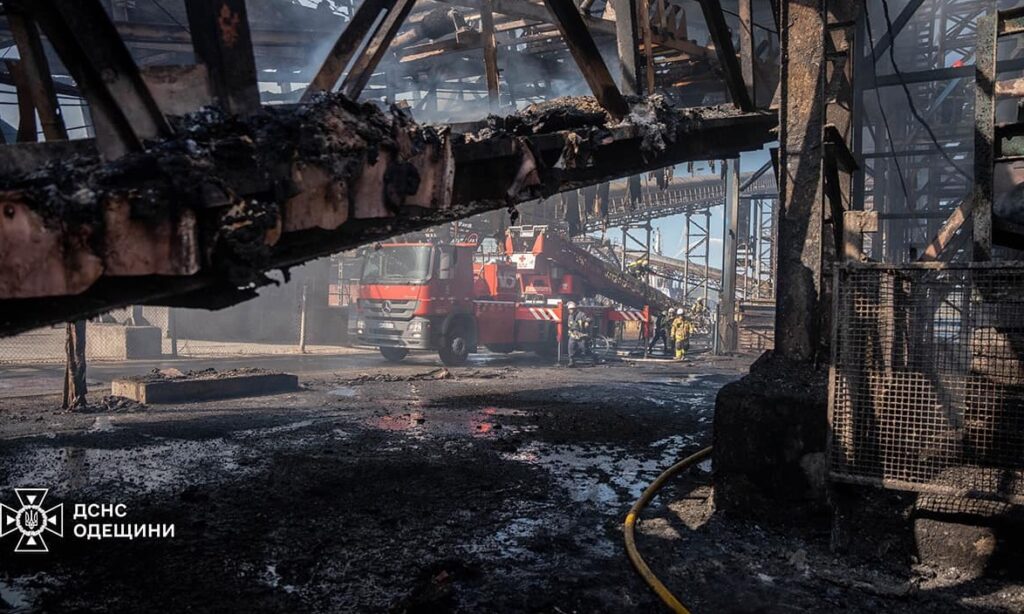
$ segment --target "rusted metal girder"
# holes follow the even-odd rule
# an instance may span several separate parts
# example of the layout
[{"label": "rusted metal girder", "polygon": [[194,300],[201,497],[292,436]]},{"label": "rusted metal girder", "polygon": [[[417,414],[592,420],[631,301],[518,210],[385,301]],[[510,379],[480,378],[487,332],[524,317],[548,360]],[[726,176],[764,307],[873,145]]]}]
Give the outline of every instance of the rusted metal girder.
[{"label": "rusted metal girder", "polygon": [[[777,247],[777,296],[775,350],[777,354],[795,362],[809,363],[821,357],[828,339],[822,335],[823,314],[827,313],[827,289],[823,283],[825,254],[824,226],[823,161],[826,122],[836,127],[836,134],[849,143],[850,128],[851,88],[843,85],[847,81],[827,61],[826,50],[839,47],[825,43],[837,33],[829,24],[854,22],[862,9],[861,4],[836,1],[822,3],[818,0],[782,0],[780,22],[787,25],[781,31],[782,58],[781,96],[784,119],[780,123],[779,182],[780,201]],[[841,195],[843,188],[837,185],[833,196]],[[842,46],[850,42],[843,38]]]}]

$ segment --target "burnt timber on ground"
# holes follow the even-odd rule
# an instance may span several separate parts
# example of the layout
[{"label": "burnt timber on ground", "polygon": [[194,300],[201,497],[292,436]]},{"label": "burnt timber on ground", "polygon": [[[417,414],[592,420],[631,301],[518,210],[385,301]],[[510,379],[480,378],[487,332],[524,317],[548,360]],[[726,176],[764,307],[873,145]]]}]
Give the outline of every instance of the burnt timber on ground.
[{"label": "burnt timber on ground", "polygon": [[49,324],[94,316],[111,309],[133,304],[221,308],[253,297],[257,286],[272,282],[264,273],[385,238],[549,195],[687,161],[730,156],[760,147],[774,138],[775,113],[744,113],[727,107],[673,110],[658,98],[633,102],[629,117],[615,123],[589,98],[552,101],[509,117],[494,117],[478,125],[421,127],[399,110],[389,114],[333,93],[308,106],[264,108],[262,113],[245,119],[207,111],[174,120],[175,136],[149,144],[146,150],[108,163],[74,145],[75,157],[65,157],[62,143],[51,144],[44,155],[53,162],[39,169],[41,153],[36,145],[25,166],[19,166],[20,145],[5,148],[0,166],[7,170],[0,195],[0,334],[8,335]]}]

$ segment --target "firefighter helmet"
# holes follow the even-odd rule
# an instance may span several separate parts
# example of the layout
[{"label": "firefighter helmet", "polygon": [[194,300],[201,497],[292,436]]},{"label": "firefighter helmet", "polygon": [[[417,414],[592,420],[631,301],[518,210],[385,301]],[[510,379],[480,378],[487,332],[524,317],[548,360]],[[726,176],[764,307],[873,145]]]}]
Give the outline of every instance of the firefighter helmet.
[{"label": "firefighter helmet", "polygon": [[573,310],[577,307],[576,306],[575,302],[571,301],[569,301],[566,305],[567,309],[572,310]]}]

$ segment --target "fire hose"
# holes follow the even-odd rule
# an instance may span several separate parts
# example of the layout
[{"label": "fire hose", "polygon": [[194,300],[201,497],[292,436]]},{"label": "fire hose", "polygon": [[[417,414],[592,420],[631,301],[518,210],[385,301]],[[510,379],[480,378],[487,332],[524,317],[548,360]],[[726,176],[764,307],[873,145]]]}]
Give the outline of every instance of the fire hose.
[{"label": "fire hose", "polygon": [[637,550],[635,540],[635,525],[640,513],[669,479],[683,470],[688,468],[710,456],[713,448],[709,446],[676,463],[656,478],[646,489],[627,514],[624,525],[625,541],[626,550],[630,560],[634,567],[644,580],[670,609],[678,614],[690,614],[690,612],[665,586],[654,574],[645,562]]}]

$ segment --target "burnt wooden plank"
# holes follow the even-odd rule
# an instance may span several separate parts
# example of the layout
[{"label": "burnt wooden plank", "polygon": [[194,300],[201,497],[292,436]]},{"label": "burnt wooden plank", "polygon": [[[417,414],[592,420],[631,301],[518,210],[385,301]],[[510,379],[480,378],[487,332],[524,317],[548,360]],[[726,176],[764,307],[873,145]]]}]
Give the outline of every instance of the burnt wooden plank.
[{"label": "burnt wooden plank", "polygon": [[249,115],[259,112],[261,107],[252,42],[245,0],[185,0],[194,51],[198,60],[207,66],[213,95],[230,114]]},{"label": "burnt wooden plank", "polygon": [[733,44],[730,31],[726,23],[719,0],[699,0],[700,5],[715,48],[726,84],[733,102],[736,106],[745,111],[752,111],[754,107],[750,94],[744,82],[743,72]]},{"label": "burnt wooden plank", "polygon": [[[19,119],[16,138],[19,143],[26,143],[35,142],[37,138],[35,107],[30,91],[30,82],[20,61],[14,60],[6,60],[5,64],[15,86]],[[7,150],[11,148],[3,148]]]},{"label": "burnt wooden plank", "polygon": [[345,95],[354,100],[358,99],[370,78],[414,6],[416,0],[396,0],[395,4],[389,9],[387,14],[373,32],[367,45],[355,60],[351,69],[342,82],[341,90]]},{"label": "burnt wooden plank", "polygon": [[602,58],[595,42],[576,6],[571,0],[544,0],[554,19],[563,37],[584,77],[598,101],[613,118],[620,119],[629,113],[628,105],[612,78]]},{"label": "burnt wooden plank", "polygon": [[[14,71],[21,71],[22,83],[17,83],[18,88],[26,88],[25,94],[31,101],[39,117],[44,136],[48,140],[67,140],[66,128],[58,101],[56,91],[40,36],[36,26],[16,11],[9,11],[7,15],[8,23],[19,52],[20,59],[16,69],[9,65],[9,70],[17,81]],[[21,108],[21,95],[19,91],[19,108]],[[33,116],[32,127],[34,133],[35,128]],[[18,139],[23,142],[27,139]]]},{"label": "burnt wooden plank", "polygon": [[382,11],[389,11],[394,5],[394,0],[364,0],[338,38],[302,97],[300,102],[307,102],[317,93],[332,91],[335,86]]},{"label": "burnt wooden plank", "polygon": [[9,5],[13,10],[28,15],[37,22],[81,89],[89,104],[97,134],[97,141],[101,155],[109,159],[140,149],[142,139],[169,137],[171,130],[154,99],[144,84],[130,53],[98,0],[17,0]]},{"label": "burnt wooden plank", "polygon": [[624,93],[634,95],[639,94],[639,69],[638,36],[636,0],[611,0],[615,13],[617,52],[621,75],[621,88]]},{"label": "burnt wooden plank", "polygon": [[497,109],[499,102],[499,76],[497,60],[497,52],[495,36],[495,28],[492,5],[492,0],[481,0],[481,30],[484,48],[485,75],[487,86],[490,106],[492,110]]}]

